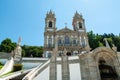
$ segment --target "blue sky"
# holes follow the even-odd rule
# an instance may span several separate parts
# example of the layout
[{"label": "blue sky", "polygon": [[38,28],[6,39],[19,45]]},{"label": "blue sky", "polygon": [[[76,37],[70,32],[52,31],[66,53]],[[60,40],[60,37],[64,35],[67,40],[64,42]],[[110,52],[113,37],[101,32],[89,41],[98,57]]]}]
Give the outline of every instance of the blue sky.
[{"label": "blue sky", "polygon": [[17,41],[20,35],[22,38],[22,45],[26,44],[27,45],[42,46],[44,43],[44,32],[45,22],[45,18],[47,11],[50,11],[50,8],[55,13],[57,21],[56,24],[57,28],[60,29],[65,27],[65,23],[67,23],[67,26],[72,29],[72,19],[76,11],[82,14],[84,19],[85,19],[85,23],[86,25],[87,31],[93,30],[94,33],[100,33],[98,34],[109,33],[113,33],[117,36],[120,32],[120,4],[120,0],[0,0],[0,42],[5,39],[8,38],[10,38],[13,42],[17,42]]}]

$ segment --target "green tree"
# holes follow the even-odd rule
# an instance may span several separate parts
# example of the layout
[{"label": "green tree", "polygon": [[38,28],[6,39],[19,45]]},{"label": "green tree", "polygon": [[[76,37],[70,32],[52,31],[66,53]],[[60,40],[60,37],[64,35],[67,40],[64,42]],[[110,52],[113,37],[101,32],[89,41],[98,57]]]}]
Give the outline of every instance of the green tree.
[{"label": "green tree", "polygon": [[23,49],[25,53],[25,57],[31,57],[29,56],[38,57],[42,57],[43,51],[43,47],[39,46],[33,46],[23,45],[22,48]]},{"label": "green tree", "polygon": [[12,42],[11,39],[7,38],[1,42],[0,48],[0,52],[7,52],[10,53],[13,49],[14,51],[15,46],[16,48],[16,43]]},{"label": "green tree", "polygon": [[88,31],[88,38],[90,46],[92,49],[92,50],[99,46],[99,44],[96,38],[96,35],[92,32],[94,31],[90,31],[89,33]]},{"label": "green tree", "polygon": [[105,46],[103,44],[103,43],[99,41],[99,47]]}]

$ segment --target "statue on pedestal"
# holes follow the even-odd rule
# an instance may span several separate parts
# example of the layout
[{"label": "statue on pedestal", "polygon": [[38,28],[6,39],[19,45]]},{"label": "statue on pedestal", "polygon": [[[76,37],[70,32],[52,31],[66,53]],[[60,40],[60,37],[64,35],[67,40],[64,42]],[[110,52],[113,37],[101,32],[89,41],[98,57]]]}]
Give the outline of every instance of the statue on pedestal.
[{"label": "statue on pedestal", "polygon": [[17,46],[13,52],[12,50],[12,55],[14,59],[16,65],[16,63],[21,63],[22,57],[22,49],[20,45],[21,39],[20,37],[18,40],[18,42]]}]

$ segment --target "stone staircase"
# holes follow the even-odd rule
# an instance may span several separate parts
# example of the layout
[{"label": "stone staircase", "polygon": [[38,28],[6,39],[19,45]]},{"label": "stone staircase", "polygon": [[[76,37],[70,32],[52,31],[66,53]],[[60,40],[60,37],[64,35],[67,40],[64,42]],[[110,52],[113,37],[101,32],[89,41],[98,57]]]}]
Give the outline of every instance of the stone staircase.
[{"label": "stone staircase", "polygon": [[10,80],[22,80],[25,75],[29,73],[29,72],[25,73],[24,73],[13,78],[9,79]]}]

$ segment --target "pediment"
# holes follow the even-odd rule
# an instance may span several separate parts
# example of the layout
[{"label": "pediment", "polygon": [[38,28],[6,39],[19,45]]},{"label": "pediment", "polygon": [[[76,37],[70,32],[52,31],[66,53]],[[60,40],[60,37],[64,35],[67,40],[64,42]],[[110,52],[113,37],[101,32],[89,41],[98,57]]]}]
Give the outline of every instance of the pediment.
[{"label": "pediment", "polygon": [[64,28],[57,31],[58,32],[74,32],[74,31],[66,27]]}]

